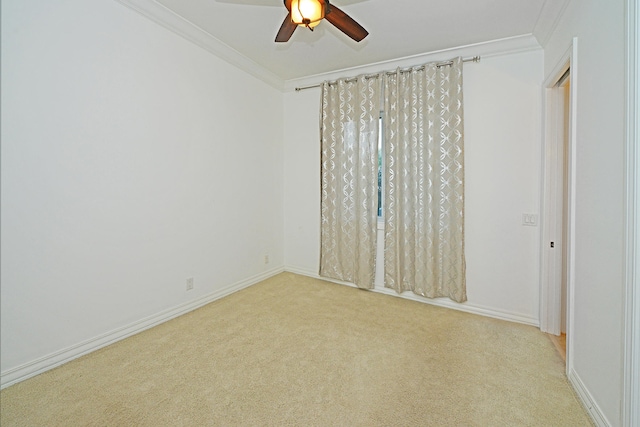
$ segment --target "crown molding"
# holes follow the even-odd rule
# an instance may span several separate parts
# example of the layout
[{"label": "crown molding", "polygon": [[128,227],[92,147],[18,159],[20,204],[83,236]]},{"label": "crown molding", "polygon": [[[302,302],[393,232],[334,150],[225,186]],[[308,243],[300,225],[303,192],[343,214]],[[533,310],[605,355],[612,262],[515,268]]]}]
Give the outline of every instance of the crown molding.
[{"label": "crown molding", "polygon": [[545,46],[558,25],[561,17],[569,4],[571,0],[546,0],[541,11],[533,31],[533,34],[536,38],[541,46]]},{"label": "crown molding", "polygon": [[[487,57],[541,49],[540,39],[548,38],[557,25],[560,15],[571,0],[547,0],[536,25],[536,33],[518,36],[424,53],[336,71],[293,79],[286,81],[271,71],[247,57],[199,27],[154,0],[114,0],[211,53],[223,60],[281,91],[292,91],[297,87],[334,79],[341,77],[381,71],[387,68],[412,66],[416,64],[449,59],[454,56],[480,56]],[[552,20],[552,25],[542,26]]]},{"label": "crown molding", "polygon": [[527,34],[507,38],[446,49],[379,62],[362,66],[343,69],[285,81],[284,88],[285,92],[292,91],[297,87],[315,85],[327,80],[333,80],[344,77],[352,77],[362,74],[375,73],[392,70],[398,67],[403,68],[431,62],[444,61],[458,56],[467,57],[479,56],[483,58],[499,56],[536,50],[540,50],[541,46],[532,34]]},{"label": "crown molding", "polygon": [[242,70],[279,90],[283,89],[285,81],[272,72],[242,54],[205,31],[154,0],[115,0],[118,2],[178,35]]}]

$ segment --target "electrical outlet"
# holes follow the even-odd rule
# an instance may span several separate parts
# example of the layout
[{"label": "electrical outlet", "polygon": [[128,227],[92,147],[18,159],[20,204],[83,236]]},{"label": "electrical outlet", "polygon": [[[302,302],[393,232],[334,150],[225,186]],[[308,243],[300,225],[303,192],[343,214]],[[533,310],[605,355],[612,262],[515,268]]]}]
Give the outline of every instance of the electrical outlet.
[{"label": "electrical outlet", "polygon": [[186,290],[188,291],[193,289],[194,287],[194,279],[192,278],[187,278],[186,283]]},{"label": "electrical outlet", "polygon": [[267,253],[265,256],[264,254],[264,264],[269,264],[270,261],[269,256]]}]

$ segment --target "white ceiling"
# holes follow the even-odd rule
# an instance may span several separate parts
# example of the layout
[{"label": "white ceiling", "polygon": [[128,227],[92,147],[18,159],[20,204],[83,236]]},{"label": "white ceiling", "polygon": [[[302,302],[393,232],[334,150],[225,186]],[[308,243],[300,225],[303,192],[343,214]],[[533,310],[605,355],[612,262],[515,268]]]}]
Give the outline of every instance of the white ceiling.
[{"label": "white ceiling", "polygon": [[[288,43],[275,43],[274,38],[287,13],[282,0],[143,0],[147,3],[152,2],[169,9],[168,14],[177,15],[199,29],[216,39],[229,55],[239,53],[251,64],[256,64],[284,81],[457,47],[524,35],[534,35],[539,39],[551,30],[559,13],[569,0],[336,0],[330,1],[366,28],[370,35],[358,44],[324,20],[312,31],[298,27]],[[118,0],[126,4],[132,1]]]}]

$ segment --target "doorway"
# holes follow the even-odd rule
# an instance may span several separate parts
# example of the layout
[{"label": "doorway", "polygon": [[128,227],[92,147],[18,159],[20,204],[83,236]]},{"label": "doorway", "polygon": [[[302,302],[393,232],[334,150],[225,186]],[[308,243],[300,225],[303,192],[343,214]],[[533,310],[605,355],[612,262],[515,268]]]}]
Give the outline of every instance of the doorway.
[{"label": "doorway", "polygon": [[545,106],[545,132],[542,206],[541,259],[540,329],[549,334],[560,353],[565,359],[568,371],[571,365],[572,293],[574,241],[573,225],[575,186],[574,174],[575,170],[575,94],[576,72],[574,65],[575,54],[577,50],[577,40],[574,39],[571,47],[545,82],[544,88]]},{"label": "doorway", "polygon": [[560,262],[559,260],[560,272],[559,282],[560,288],[560,335],[550,335],[555,346],[562,358],[566,361],[567,308],[568,272],[568,228],[569,224],[568,211],[569,202],[567,197],[569,190],[568,183],[569,179],[568,170],[570,123],[570,96],[571,80],[569,67],[556,84],[558,107],[556,111],[557,116],[558,136],[556,142],[558,146],[556,151],[558,172],[556,176],[557,181],[557,222],[559,226],[556,231],[555,249],[559,252]]},{"label": "doorway", "polygon": [[561,170],[561,191],[559,203],[562,203],[561,219],[562,223],[560,232],[558,233],[561,241],[561,256],[562,260],[561,273],[561,333],[566,335],[567,329],[567,302],[568,252],[567,247],[568,237],[568,201],[567,197],[568,193],[568,155],[570,123],[570,69],[569,69],[557,83],[557,87],[559,91],[559,99],[562,117],[561,127],[562,136],[561,145],[562,157],[559,161]]}]

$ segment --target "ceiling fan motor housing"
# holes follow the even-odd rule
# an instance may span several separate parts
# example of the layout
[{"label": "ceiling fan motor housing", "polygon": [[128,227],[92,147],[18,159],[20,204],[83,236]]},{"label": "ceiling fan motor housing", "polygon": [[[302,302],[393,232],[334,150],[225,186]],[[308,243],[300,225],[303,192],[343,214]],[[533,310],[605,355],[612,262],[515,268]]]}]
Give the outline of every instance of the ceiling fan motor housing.
[{"label": "ceiling fan motor housing", "polygon": [[298,25],[304,26],[311,29],[317,25],[325,17],[326,11],[326,0],[292,0],[291,5],[290,14],[292,22]]},{"label": "ceiling fan motor housing", "polygon": [[326,18],[330,23],[358,43],[367,36],[368,32],[352,18],[345,13],[340,9],[330,4],[329,0],[283,0],[284,4],[288,11],[288,15],[284,20],[276,36],[275,42],[287,42],[290,38],[295,30],[299,26],[303,26],[312,30],[321,20]]}]

